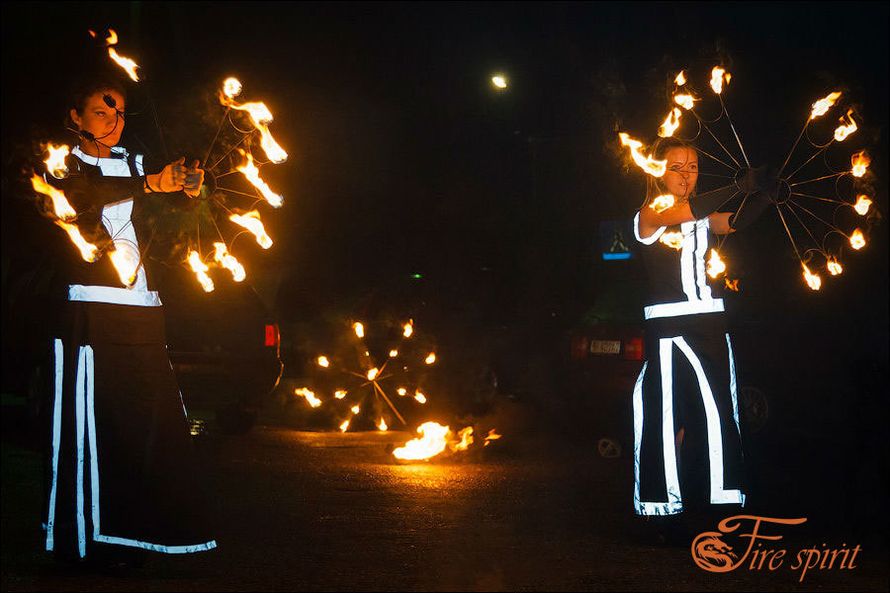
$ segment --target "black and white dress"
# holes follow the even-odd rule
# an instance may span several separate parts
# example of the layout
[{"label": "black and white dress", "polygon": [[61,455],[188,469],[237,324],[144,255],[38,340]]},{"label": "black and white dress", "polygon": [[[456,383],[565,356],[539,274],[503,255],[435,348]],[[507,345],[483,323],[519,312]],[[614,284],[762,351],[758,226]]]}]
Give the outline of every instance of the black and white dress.
[{"label": "black and white dress", "polygon": [[[707,282],[705,259],[708,251],[709,223],[707,219],[683,223],[674,227],[661,227],[648,237],[641,237],[638,212],[633,223],[648,275],[650,296],[644,311],[646,322],[646,360],[635,386],[633,397],[634,427],[634,509],[639,515],[669,515],[683,512],[685,484],[681,484],[683,460],[679,458],[676,435],[682,425],[687,436],[696,434],[706,451],[700,468],[706,490],[705,501],[711,504],[744,504],[745,498],[742,487],[742,457],[735,368],[731,340],[726,328],[723,300]],[[666,245],[671,235],[679,249]]]},{"label": "black and white dress", "polygon": [[53,344],[54,362],[49,498],[46,519],[46,549],[70,557],[85,557],[99,545],[125,546],[175,554],[204,551],[217,547],[208,533],[205,517],[206,506],[197,483],[185,407],[167,354],[162,303],[139,259],[140,242],[134,222],[134,210],[143,199],[164,199],[165,195],[142,195],[140,179],[116,191],[91,191],[91,178],[130,178],[144,175],[142,157],[115,146],[109,158],[90,157],[76,148],[72,152],[72,183],[60,183],[83,221],[93,217],[113,241],[115,249],[140,261],[133,285],[123,286],[107,253],[94,263],[71,260],[64,324]]}]

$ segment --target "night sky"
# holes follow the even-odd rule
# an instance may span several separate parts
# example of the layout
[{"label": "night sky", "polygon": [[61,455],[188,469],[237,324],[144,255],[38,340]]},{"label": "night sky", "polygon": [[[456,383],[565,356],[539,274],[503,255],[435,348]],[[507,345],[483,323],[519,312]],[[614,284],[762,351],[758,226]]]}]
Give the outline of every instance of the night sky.
[{"label": "night sky", "polygon": [[[20,172],[35,139],[63,138],[64,89],[82,72],[108,61],[86,30],[117,29],[121,53],[139,61],[147,82],[130,86],[130,108],[124,143],[136,139],[157,153],[161,144],[147,105],[153,98],[171,155],[200,156],[214,132],[206,123],[219,116],[212,96],[224,76],[237,75],[245,85],[245,98],[265,101],[276,117],[271,131],[291,155],[286,164],[262,170],[271,185],[285,195],[286,207],[265,219],[277,246],[267,254],[246,250],[241,256],[258,286],[269,286],[268,299],[283,320],[307,319],[334,305],[346,310],[372,295],[418,291],[456,321],[490,316],[533,328],[542,319],[557,319],[560,331],[578,323],[618,275],[640,278],[634,263],[608,268],[598,258],[598,221],[631,217],[643,196],[643,175],[629,169],[616,147],[616,128],[651,141],[664,114],[670,79],[682,67],[701,80],[719,62],[734,74],[726,100],[754,164],[779,164],[814,99],[842,88],[865,121],[856,140],[872,152],[878,208],[887,213],[887,6],[877,3],[783,3],[407,4],[118,3],[3,3],[3,252],[5,292],[7,270],[25,269],[35,261],[35,238],[54,230],[33,211]],[[801,284],[798,265],[775,223],[765,223],[758,237],[739,243],[734,254],[747,288],[741,315],[795,313],[867,327],[871,344],[887,341],[887,226],[877,225],[869,251],[850,263],[845,281],[814,296]],[[495,94],[488,79],[495,70],[509,75],[509,91]]]}]

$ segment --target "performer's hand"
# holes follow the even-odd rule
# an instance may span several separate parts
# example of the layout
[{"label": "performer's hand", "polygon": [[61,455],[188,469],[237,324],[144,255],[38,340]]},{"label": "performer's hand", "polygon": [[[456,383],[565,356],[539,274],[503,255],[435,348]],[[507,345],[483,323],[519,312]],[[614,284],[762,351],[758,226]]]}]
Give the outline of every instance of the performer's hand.
[{"label": "performer's hand", "polygon": [[200,194],[200,190],[204,179],[204,170],[199,168],[201,161],[195,160],[187,170],[184,185],[184,192],[191,197],[196,197]]},{"label": "performer's hand", "polygon": [[736,183],[739,189],[745,193],[750,194],[762,191],[775,198],[776,190],[779,182],[775,169],[767,166],[762,166],[755,168],[743,169],[736,178]]},{"label": "performer's hand", "polygon": [[146,179],[150,190],[154,192],[171,193],[183,190],[186,178],[186,170],[183,166],[184,161],[184,157],[165,166],[160,173],[153,175],[148,175]]}]

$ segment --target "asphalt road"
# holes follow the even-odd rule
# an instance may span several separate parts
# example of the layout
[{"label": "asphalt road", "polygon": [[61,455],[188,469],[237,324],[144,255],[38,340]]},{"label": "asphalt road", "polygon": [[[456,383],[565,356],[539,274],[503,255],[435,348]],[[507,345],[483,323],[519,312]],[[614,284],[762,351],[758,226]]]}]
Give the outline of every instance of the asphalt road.
[{"label": "asphalt road", "polygon": [[[428,463],[404,464],[394,461],[386,445],[406,442],[408,433],[305,433],[281,426],[260,425],[248,436],[228,437],[210,432],[199,442],[218,518],[218,550],[189,557],[151,556],[144,567],[116,576],[76,572],[56,566],[41,550],[40,509],[42,502],[39,453],[32,438],[4,422],[2,457],[2,590],[104,591],[307,590],[888,590],[888,573],[882,525],[870,530],[813,516],[807,526],[783,531],[787,548],[861,543],[855,570],[810,571],[800,583],[800,571],[739,569],[719,575],[695,567],[689,549],[658,544],[650,528],[634,517],[631,510],[632,461],[626,456],[610,459],[599,457],[590,442],[565,443],[551,433],[508,434],[494,446]],[[788,517],[792,504],[777,497],[759,502],[761,514]],[[761,482],[780,481],[785,474],[781,468],[761,476]],[[759,511],[756,500],[748,512]]]}]

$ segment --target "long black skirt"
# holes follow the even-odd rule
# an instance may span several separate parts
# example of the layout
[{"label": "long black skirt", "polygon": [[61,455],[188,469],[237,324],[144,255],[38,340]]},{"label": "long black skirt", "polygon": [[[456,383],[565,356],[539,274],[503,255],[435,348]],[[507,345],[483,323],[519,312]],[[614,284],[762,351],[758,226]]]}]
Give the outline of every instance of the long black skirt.
[{"label": "long black skirt", "polygon": [[48,498],[46,521],[46,549],[66,557],[82,557],[105,546],[123,546],[176,554],[204,551],[216,548],[216,542],[209,536],[206,501],[196,469],[186,412],[167,353],[162,308],[71,301],[67,306],[63,336],[54,340],[54,369]]}]

